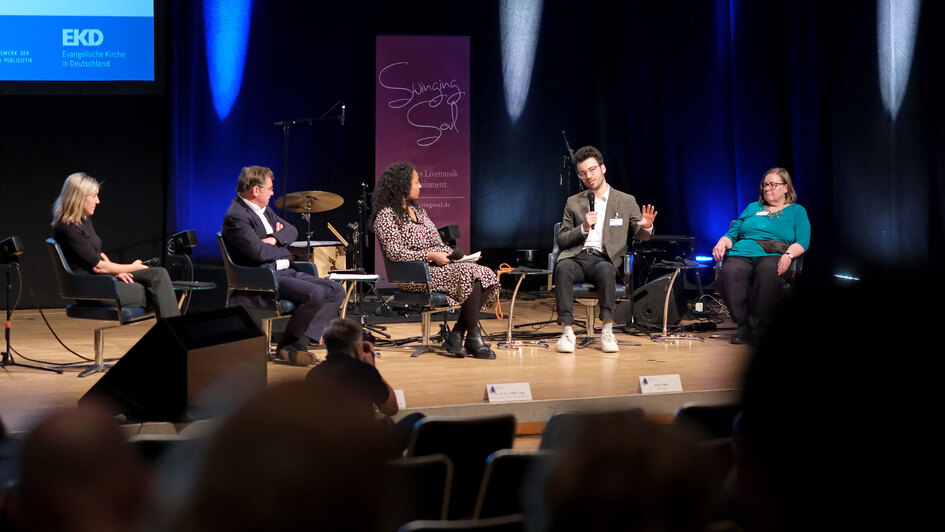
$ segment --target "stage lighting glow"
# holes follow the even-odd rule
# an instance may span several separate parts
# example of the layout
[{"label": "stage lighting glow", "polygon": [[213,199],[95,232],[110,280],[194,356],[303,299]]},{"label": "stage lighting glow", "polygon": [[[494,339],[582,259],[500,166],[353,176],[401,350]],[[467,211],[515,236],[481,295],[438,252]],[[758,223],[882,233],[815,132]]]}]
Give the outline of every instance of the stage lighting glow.
[{"label": "stage lighting glow", "polygon": [[835,277],[842,280],[860,281],[860,278],[852,275],[846,274],[834,274],[834,278]]},{"label": "stage lighting glow", "polygon": [[697,255],[695,258],[696,263],[697,262],[712,262],[714,261],[714,257],[710,256]]},{"label": "stage lighting glow", "polygon": [[894,121],[895,120],[907,89],[919,19],[921,0],[878,0],[877,5],[877,31],[880,89],[884,106]]},{"label": "stage lighting glow", "polygon": [[252,0],[204,0],[204,23],[208,71],[214,106],[221,121],[228,116],[239,94],[241,85],[246,56],[252,6]]},{"label": "stage lighting glow", "polygon": [[517,121],[524,109],[528,94],[540,27],[543,0],[500,0],[499,6],[500,22],[500,32],[503,74],[507,111],[512,122]]}]

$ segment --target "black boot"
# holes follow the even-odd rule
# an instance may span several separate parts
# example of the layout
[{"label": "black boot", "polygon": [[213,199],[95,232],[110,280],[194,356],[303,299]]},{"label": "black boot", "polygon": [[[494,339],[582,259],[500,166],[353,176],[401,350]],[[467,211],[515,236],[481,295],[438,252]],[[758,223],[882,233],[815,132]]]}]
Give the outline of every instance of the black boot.
[{"label": "black boot", "polygon": [[441,348],[454,355],[458,358],[463,358],[467,353],[466,349],[463,346],[464,333],[466,332],[461,320],[458,320],[454,325],[453,329],[449,333],[445,341],[441,344]]},{"label": "black boot", "polygon": [[737,328],[735,333],[732,337],[730,341],[731,344],[744,344],[748,342],[750,338],[750,330],[749,325],[746,321],[746,323],[737,325]]},{"label": "black boot", "polygon": [[468,355],[472,356],[479,359],[496,359],[496,354],[483,342],[479,328],[480,327],[473,327],[467,331],[464,347]]}]

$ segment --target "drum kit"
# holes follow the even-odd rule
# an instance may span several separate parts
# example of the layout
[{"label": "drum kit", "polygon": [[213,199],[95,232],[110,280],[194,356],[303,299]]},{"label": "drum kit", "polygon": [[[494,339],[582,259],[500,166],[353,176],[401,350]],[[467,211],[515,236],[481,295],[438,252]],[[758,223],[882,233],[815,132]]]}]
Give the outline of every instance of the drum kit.
[{"label": "drum kit", "polygon": [[322,191],[301,191],[287,194],[277,199],[275,203],[278,208],[284,211],[300,213],[305,217],[315,212],[323,212],[335,209],[344,203],[343,198],[339,195],[333,193]]},{"label": "drum kit", "polygon": [[300,214],[306,225],[305,240],[296,243],[292,247],[300,250],[304,245],[306,259],[315,263],[321,276],[326,276],[330,270],[344,270],[346,265],[345,252],[352,249],[345,240],[329,223],[328,228],[333,232],[340,242],[340,246],[335,242],[318,242],[312,241],[312,213],[328,211],[339,208],[346,200],[337,194],[320,190],[305,190],[298,192],[291,192],[276,199],[276,206],[284,212],[292,212]]},{"label": "drum kit", "polygon": [[[315,262],[320,274],[326,275],[332,270],[363,273],[363,248],[365,241],[361,234],[367,212],[367,185],[362,184],[361,197],[358,202],[359,217],[361,222],[347,224],[352,230],[350,245],[329,222],[327,227],[337,238],[339,242],[312,242],[311,214],[329,211],[340,207],[345,201],[340,195],[329,192],[313,190],[288,193],[276,199],[275,206],[285,212],[299,213],[306,222],[306,241],[297,243],[298,248],[304,243],[306,259]],[[359,282],[356,302],[362,325],[383,336],[390,336],[380,331],[385,328],[377,325],[368,326],[363,318],[362,304],[364,295]],[[346,251],[351,251],[354,270],[346,270]],[[369,283],[369,288],[381,301],[383,307],[387,307],[386,302],[377,293],[373,283]]]}]

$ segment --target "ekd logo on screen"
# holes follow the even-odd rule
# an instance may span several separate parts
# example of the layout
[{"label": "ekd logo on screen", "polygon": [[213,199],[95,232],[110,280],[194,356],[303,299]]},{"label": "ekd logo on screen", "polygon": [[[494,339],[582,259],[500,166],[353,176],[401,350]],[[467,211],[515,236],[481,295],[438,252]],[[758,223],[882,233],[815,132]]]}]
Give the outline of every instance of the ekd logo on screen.
[{"label": "ekd logo on screen", "polygon": [[102,31],[97,29],[62,29],[62,46],[97,46],[101,45],[104,39]]}]

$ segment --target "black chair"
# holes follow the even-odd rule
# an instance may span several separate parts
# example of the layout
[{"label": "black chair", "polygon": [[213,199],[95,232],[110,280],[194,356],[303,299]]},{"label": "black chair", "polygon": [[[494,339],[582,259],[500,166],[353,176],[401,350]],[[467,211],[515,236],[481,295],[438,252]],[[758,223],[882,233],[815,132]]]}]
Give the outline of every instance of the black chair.
[{"label": "black chair", "polygon": [[489,456],[487,462],[473,514],[473,519],[479,519],[524,513],[521,494],[528,474],[535,465],[551,456],[551,453],[543,451],[528,451],[508,449],[502,449]]},{"label": "black chair", "polygon": [[[573,299],[585,307],[586,329],[585,337],[575,347],[582,348],[596,341],[594,324],[596,319],[599,294],[594,284],[587,282],[573,283]],[[629,253],[624,256],[621,275],[622,282],[616,284],[616,300],[622,300],[627,299],[628,295],[627,287],[630,283],[632,272],[633,255]],[[553,272],[561,251],[557,241],[557,237],[560,230],[561,222],[557,222],[554,226],[553,246],[548,258],[548,269]],[[629,345],[640,345],[635,342],[617,342]]]},{"label": "black chair", "polygon": [[[279,298],[278,290],[279,280],[274,271],[268,268],[253,266],[241,266],[234,263],[226,247],[222,234],[218,231],[217,236],[227,280],[227,286],[226,307],[230,306],[230,300],[234,291],[258,292],[272,295],[265,306],[252,309],[254,314],[259,318],[267,341],[267,351],[271,356],[272,346],[272,322],[283,317],[287,318],[295,308],[294,302]],[[318,274],[316,266],[310,262],[295,262],[294,266],[297,270],[317,276]]]},{"label": "black chair", "polygon": [[[790,296],[794,286],[803,269],[804,258],[807,254],[805,253],[793,260],[788,270],[782,277],[785,282],[782,289],[782,296],[786,297]],[[715,262],[715,280],[718,280],[720,271],[725,258]],[[734,225],[737,220],[730,221],[730,229]],[[728,256],[729,249],[725,255]]]},{"label": "black chair", "polygon": [[434,454],[434,455],[399,458],[388,461],[396,504],[392,505],[396,514],[394,523],[398,525],[416,520],[446,520],[453,476],[453,462],[444,454]]},{"label": "black chair", "polygon": [[452,531],[475,532],[521,532],[525,530],[524,515],[518,514],[493,518],[431,521],[413,521],[401,527],[398,532],[448,532]]},{"label": "black chair", "polygon": [[[407,305],[419,305],[421,309],[421,345],[415,348],[411,356],[416,357],[425,352],[439,349],[439,345],[430,343],[431,318],[433,314],[461,308],[457,305],[448,305],[446,293],[433,291],[430,287],[431,278],[428,263],[423,261],[395,262],[390,260],[381,249],[385,266],[386,277],[389,282],[397,284],[410,284],[424,289],[416,292],[399,289],[394,290],[393,299],[395,303]],[[444,314],[444,325],[448,322]]]},{"label": "black chair", "polygon": [[583,432],[585,424],[592,420],[595,416],[621,414],[629,419],[636,420],[644,418],[644,411],[640,408],[635,407],[620,410],[579,412],[575,411],[563,411],[552,414],[546,422],[539,447],[540,450],[560,451],[565,448],[573,441],[575,437]]},{"label": "black chair", "polygon": [[672,423],[674,427],[681,428],[700,440],[708,440],[729,437],[733,437],[733,427],[735,418],[742,408],[739,403],[727,404],[710,404],[687,402],[680,406],[675,412]]},{"label": "black chair", "polygon": [[[784,284],[782,288],[782,296],[790,296],[793,290],[793,288],[797,282],[803,270],[803,265],[806,254],[805,253],[794,259],[788,269],[782,277],[784,280]],[[724,261],[715,261],[715,279],[718,280],[720,271]]]},{"label": "black chair", "polygon": [[449,457],[454,467],[454,474],[451,489],[448,515],[450,519],[466,518],[472,515],[488,456],[498,450],[510,448],[513,442],[516,424],[514,416],[509,415],[474,417],[426,417],[415,426],[406,454],[409,457],[422,456],[442,453]]},{"label": "black chair", "polygon": [[94,345],[95,355],[94,362],[78,375],[83,377],[96,372],[107,370],[112,365],[104,363],[104,331],[110,329],[152,318],[154,314],[144,307],[124,306],[119,301],[118,279],[111,275],[79,275],[74,273],[69,266],[58,243],[52,237],[45,241],[56,276],[60,297],[76,301],[66,306],[66,315],[71,318],[105,321],[113,322],[113,324],[95,329],[94,336]]}]

